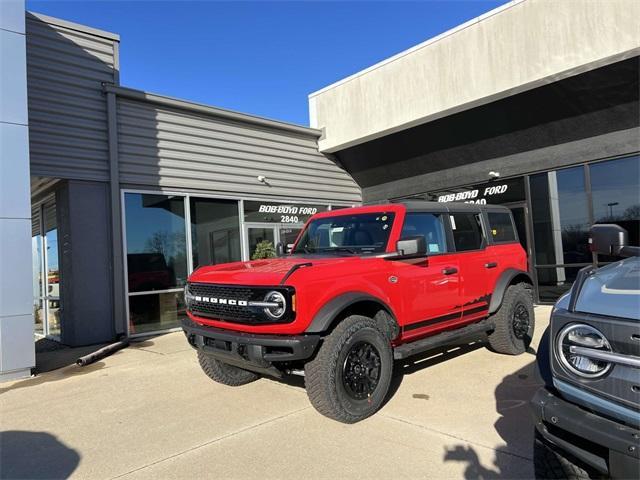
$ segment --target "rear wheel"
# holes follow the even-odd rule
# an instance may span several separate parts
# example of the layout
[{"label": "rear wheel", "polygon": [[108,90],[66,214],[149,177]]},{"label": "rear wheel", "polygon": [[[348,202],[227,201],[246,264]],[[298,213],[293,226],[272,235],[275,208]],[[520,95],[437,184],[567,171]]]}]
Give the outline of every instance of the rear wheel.
[{"label": "rear wheel", "polygon": [[392,375],[393,357],[389,339],[379,328],[374,320],[364,316],[354,315],[342,321],[325,339],[315,358],[305,365],[305,385],[310,402],[321,414],[343,423],[355,423],[373,414],[380,408],[387,394]]},{"label": "rear wheel", "polygon": [[517,355],[525,352],[532,340],[535,324],[531,287],[525,283],[518,283],[508,287],[505,293],[502,304],[496,313],[491,317],[495,324],[495,329],[489,336],[489,344],[492,350],[502,354]]},{"label": "rear wheel", "polygon": [[201,367],[204,372],[208,377],[217,382],[229,386],[241,386],[253,382],[259,378],[258,374],[240,368],[220,361],[211,356],[206,354],[198,350],[198,360]]}]

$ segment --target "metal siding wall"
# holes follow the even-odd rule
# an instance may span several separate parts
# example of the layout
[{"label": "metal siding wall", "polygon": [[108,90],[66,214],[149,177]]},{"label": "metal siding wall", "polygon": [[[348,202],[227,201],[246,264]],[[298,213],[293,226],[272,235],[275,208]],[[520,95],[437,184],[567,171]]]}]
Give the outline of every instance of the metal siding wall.
[{"label": "metal siding wall", "polygon": [[[317,150],[317,139],[312,135],[307,136],[228,120],[133,100],[118,98],[118,152],[121,182],[128,184],[197,189],[241,195],[242,194],[291,197],[344,202],[361,202],[361,190],[349,175]],[[270,185],[265,185],[257,181],[257,175],[265,175]]]},{"label": "metal siding wall", "polygon": [[108,181],[108,156],[106,102],[102,90],[102,82],[114,83],[114,40],[48,23],[27,12],[26,26],[27,48],[27,70],[31,174],[52,177]]}]

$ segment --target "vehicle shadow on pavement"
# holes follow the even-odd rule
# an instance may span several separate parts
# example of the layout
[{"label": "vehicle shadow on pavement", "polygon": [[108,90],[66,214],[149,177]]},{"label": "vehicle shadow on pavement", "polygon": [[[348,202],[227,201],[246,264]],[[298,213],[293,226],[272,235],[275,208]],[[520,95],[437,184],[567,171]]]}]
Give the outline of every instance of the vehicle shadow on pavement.
[{"label": "vehicle shadow on pavement", "polygon": [[66,446],[54,436],[45,432],[17,431],[0,432],[0,478],[5,479],[60,479],[67,478],[74,472],[80,461],[80,456],[77,451]]},{"label": "vehicle shadow on pavement", "polygon": [[460,444],[446,450],[444,454],[444,461],[462,462],[467,464],[464,475],[466,479],[498,479],[533,478],[532,454],[534,425],[529,408],[529,402],[535,392],[543,383],[540,378],[535,360],[515,372],[504,377],[495,390],[496,411],[501,415],[495,423],[494,428],[505,444],[495,446],[495,453],[492,467],[487,467],[483,465],[475,448],[467,444]]}]

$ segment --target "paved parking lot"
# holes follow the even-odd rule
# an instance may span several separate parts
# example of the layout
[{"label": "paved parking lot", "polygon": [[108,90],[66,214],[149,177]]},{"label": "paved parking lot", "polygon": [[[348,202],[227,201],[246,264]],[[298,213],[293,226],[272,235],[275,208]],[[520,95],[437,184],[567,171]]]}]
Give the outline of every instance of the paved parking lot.
[{"label": "paved parking lot", "polygon": [[532,478],[532,425],[527,402],[539,384],[533,363],[538,340],[548,321],[549,307],[536,307],[536,337],[530,353],[515,357],[493,354],[478,343],[422,357],[416,361],[397,365],[391,399],[377,415],[356,425],[342,425],[318,415],[309,404],[299,378],[286,383],[265,379],[243,387],[231,388],[212,383],[199,369],[194,352],[187,345],[182,334],[169,334],[144,341],[86,368],[71,366],[22,381],[0,385],[1,473],[2,478],[194,478],[199,477],[222,478]]}]

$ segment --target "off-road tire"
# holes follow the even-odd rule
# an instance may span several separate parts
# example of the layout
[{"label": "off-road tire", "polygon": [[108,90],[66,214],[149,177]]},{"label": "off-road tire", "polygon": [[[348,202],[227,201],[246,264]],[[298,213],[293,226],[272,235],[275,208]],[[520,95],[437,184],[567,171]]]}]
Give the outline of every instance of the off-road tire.
[{"label": "off-road tire", "polygon": [[260,375],[220,361],[205,353],[198,351],[198,360],[201,367],[204,372],[208,377],[217,382],[229,386],[241,386],[252,382],[258,379]]},{"label": "off-road tire", "polygon": [[589,472],[579,465],[573,457],[552,447],[544,441],[538,431],[536,431],[534,442],[534,466],[535,478],[541,480],[553,480],[557,479],[578,480],[586,480],[599,477],[595,476],[591,476]]},{"label": "off-road tire", "polygon": [[[388,391],[392,376],[393,356],[389,339],[373,319],[358,315],[352,315],[341,321],[338,325],[324,340],[315,358],[305,365],[305,386],[310,402],[318,412],[327,417],[343,423],[355,423],[368,417],[374,413],[382,406]],[[343,380],[343,370],[351,351],[363,342],[374,347],[379,357],[380,369],[377,384],[368,398],[356,399],[349,394]]]},{"label": "off-road tire", "polygon": [[[535,324],[531,285],[524,283],[518,283],[508,287],[505,293],[501,306],[491,318],[495,324],[495,330],[488,335],[490,349],[499,353],[513,355],[518,355],[524,353],[529,346],[532,340]],[[526,333],[522,338],[518,338],[514,330],[514,313],[523,306],[528,314],[529,320],[528,328]]]}]

